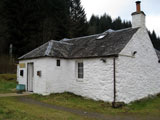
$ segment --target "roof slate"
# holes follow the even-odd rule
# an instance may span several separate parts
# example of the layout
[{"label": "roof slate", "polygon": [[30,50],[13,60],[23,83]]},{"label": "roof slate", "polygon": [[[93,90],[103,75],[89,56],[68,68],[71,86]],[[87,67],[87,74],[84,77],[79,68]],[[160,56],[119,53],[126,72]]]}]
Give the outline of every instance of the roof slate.
[{"label": "roof slate", "polygon": [[[139,28],[128,28],[126,29],[125,29],[114,31],[109,30],[109,32],[105,31],[104,33],[88,36],[70,39],[66,39],[66,38],[59,41],[52,40],[35,49],[19,58],[20,59],[25,59],[41,57],[47,56],[50,57],[67,58],[65,59],[74,58],[80,58],[99,57],[103,57],[113,55],[118,55],[121,51],[126,45],[130,40],[135,33],[136,33]],[[106,35],[101,39],[96,39],[100,36],[103,36],[101,35]]]}]

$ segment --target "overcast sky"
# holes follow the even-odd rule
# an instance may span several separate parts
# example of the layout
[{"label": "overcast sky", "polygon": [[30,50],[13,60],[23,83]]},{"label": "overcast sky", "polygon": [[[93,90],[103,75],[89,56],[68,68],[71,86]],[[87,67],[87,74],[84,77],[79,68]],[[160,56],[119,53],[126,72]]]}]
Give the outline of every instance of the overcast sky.
[{"label": "overcast sky", "polygon": [[[131,13],[136,11],[136,6],[135,4],[136,0],[81,0],[83,6],[87,15],[87,19],[89,20],[92,14],[101,16],[102,15],[105,13],[109,14],[112,18],[115,18],[119,16],[123,19],[121,20],[131,20]],[[154,29],[159,37],[160,35],[160,0],[141,0],[141,9],[146,15],[146,25],[148,29],[152,31]]]}]

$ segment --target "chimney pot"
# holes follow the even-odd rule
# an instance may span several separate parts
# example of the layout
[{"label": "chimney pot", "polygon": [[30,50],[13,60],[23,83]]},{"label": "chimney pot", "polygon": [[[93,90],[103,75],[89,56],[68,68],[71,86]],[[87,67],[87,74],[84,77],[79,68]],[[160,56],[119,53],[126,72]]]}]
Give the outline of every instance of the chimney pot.
[{"label": "chimney pot", "polygon": [[141,12],[141,6],[140,5],[141,1],[136,1],[136,12],[139,13]]}]

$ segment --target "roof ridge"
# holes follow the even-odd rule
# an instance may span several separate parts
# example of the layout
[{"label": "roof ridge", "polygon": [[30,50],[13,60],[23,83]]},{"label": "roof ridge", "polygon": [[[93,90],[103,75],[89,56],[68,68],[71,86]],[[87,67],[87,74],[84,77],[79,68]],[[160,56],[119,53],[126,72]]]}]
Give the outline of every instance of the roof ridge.
[{"label": "roof ridge", "polygon": [[64,39],[64,38],[61,40],[59,41],[64,41],[62,42],[67,41],[78,39],[91,37],[96,36],[101,34],[100,32],[99,34],[95,34],[86,36],[73,38],[69,39],[68,38]]},{"label": "roof ridge", "polygon": [[140,27],[135,28],[129,27],[130,28],[126,28],[113,31],[115,32],[119,32],[131,29],[136,29]]},{"label": "roof ridge", "polygon": [[44,55],[47,56],[48,56],[51,51],[53,45],[53,41],[49,41],[49,43],[46,50]]},{"label": "roof ridge", "polygon": [[131,27],[127,28],[125,28],[113,31],[115,32],[119,32],[131,29],[133,28]]},{"label": "roof ridge", "polygon": [[63,41],[59,40],[61,41],[51,40],[53,42],[64,44],[69,45],[73,45],[73,44]]}]

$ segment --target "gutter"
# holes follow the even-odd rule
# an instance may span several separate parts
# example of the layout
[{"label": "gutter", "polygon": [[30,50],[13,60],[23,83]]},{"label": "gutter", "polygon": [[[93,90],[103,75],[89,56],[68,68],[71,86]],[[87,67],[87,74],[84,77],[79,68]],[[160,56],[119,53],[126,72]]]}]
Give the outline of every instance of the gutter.
[{"label": "gutter", "polygon": [[129,57],[134,58],[136,57],[133,55],[129,55],[119,54],[119,56]]},{"label": "gutter", "polygon": [[105,57],[103,58],[108,57],[117,57],[120,55],[116,54],[109,54],[111,55],[101,56],[95,56],[81,57],[62,57],[50,56],[46,56],[48,55],[44,56],[31,57],[27,58],[22,58],[23,56],[17,59],[20,60],[26,60],[35,59],[48,57],[53,58],[64,59],[68,60],[66,59],[87,59],[85,58],[89,59],[92,58],[90,59],[95,58],[101,58]]}]

